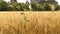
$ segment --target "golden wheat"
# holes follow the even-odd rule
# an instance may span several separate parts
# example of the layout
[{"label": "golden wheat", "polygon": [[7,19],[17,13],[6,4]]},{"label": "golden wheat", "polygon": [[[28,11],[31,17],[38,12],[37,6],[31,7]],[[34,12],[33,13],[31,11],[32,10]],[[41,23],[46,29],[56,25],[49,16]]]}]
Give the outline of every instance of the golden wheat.
[{"label": "golden wheat", "polygon": [[54,12],[52,13],[51,11],[47,12],[48,11],[44,12],[45,11],[41,12],[0,12],[0,34],[60,34],[60,12],[58,11],[59,12]]}]

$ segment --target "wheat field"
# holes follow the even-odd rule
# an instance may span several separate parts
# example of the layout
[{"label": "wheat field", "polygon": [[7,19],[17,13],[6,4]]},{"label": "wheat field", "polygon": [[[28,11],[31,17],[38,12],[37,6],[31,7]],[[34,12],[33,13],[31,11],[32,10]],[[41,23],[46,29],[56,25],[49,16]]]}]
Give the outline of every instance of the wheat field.
[{"label": "wheat field", "polygon": [[6,12],[0,12],[0,34],[60,34],[60,12],[59,11],[57,12],[58,11],[54,12],[49,11],[43,12],[45,11],[41,12],[31,12],[33,11],[29,12],[31,11],[27,12],[29,11],[25,12],[17,12],[19,11],[15,12],[14,11],[12,12],[9,11],[9,12],[4,11]]}]

